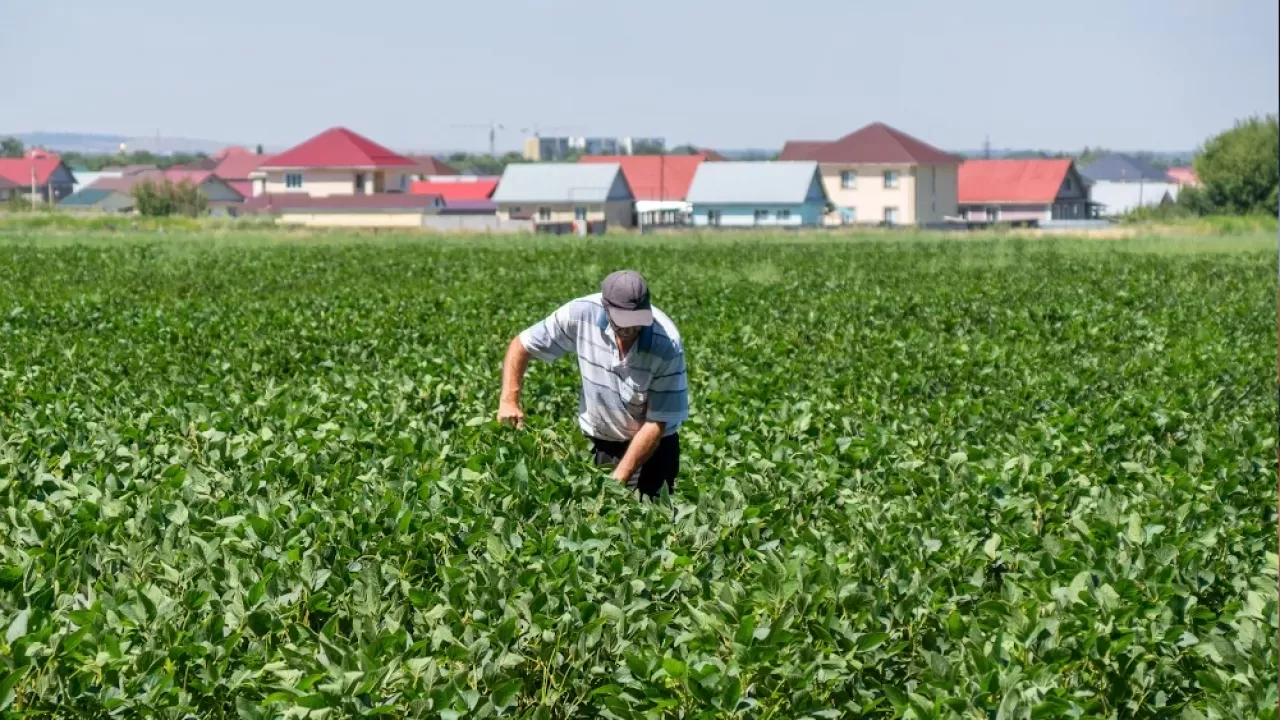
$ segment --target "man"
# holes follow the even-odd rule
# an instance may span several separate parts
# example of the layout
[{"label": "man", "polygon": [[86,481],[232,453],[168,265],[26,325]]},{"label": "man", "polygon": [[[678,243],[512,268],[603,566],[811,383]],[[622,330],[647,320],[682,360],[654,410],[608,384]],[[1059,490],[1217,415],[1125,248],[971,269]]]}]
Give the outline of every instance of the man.
[{"label": "man", "polygon": [[680,458],[678,430],[688,413],[686,372],[680,335],[671,320],[651,304],[648,286],[639,272],[625,270],[612,273],[602,283],[601,292],[572,300],[512,339],[505,355],[498,421],[522,428],[524,420],[519,395],[530,356],[550,363],[568,352],[576,355],[582,380],[579,401],[579,426],[593,446],[595,464],[613,468],[612,478],[650,497],[659,495],[664,484],[672,492]]}]

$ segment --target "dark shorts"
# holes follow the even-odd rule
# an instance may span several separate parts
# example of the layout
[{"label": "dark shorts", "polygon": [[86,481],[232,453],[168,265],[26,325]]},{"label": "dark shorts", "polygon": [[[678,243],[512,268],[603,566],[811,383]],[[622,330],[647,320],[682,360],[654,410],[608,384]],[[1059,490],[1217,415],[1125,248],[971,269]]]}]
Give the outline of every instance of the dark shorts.
[{"label": "dark shorts", "polygon": [[[662,438],[651,456],[629,479],[627,485],[629,489],[637,489],[646,496],[657,497],[665,483],[670,493],[674,491],[676,477],[680,467],[680,448],[678,432]],[[594,461],[597,466],[612,467],[617,465],[625,454],[629,446],[630,442],[610,441],[588,437],[593,446]]]}]

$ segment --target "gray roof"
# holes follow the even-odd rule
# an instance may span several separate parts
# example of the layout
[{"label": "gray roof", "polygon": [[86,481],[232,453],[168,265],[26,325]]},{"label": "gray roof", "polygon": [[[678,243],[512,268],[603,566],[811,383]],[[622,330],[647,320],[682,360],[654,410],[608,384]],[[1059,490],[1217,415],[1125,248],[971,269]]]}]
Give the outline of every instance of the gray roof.
[{"label": "gray roof", "polygon": [[118,191],[108,189],[94,188],[84,188],[66,197],[58,203],[62,206],[88,206],[96,204],[116,193]]},{"label": "gray roof", "polygon": [[1167,173],[1156,168],[1147,162],[1132,156],[1116,153],[1112,153],[1101,157],[1079,169],[1080,174],[1091,181],[1137,181],[1141,180],[1165,182],[1169,180]]},{"label": "gray roof", "polygon": [[699,165],[687,196],[689,203],[760,204],[797,204],[805,202],[809,190],[817,174],[817,162],[797,161],[756,161],[752,162],[704,162]]},{"label": "gray roof", "polygon": [[576,202],[599,203],[609,200],[632,201],[634,197],[623,176],[617,163],[586,164],[572,163],[515,163],[507,166],[492,197],[494,203],[572,203]]}]

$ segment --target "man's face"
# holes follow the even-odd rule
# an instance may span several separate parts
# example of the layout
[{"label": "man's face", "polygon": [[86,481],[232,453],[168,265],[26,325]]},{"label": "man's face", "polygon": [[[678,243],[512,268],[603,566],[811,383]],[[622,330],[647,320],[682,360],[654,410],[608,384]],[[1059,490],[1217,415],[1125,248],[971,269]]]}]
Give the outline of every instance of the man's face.
[{"label": "man's face", "polygon": [[615,325],[611,322],[615,336],[621,340],[628,341],[635,339],[640,333],[643,328],[642,326],[622,327]]}]

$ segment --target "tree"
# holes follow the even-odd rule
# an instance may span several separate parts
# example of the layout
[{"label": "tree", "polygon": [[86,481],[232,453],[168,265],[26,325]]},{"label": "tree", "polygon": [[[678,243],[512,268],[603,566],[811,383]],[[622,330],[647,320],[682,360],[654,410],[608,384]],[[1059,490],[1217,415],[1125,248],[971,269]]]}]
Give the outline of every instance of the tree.
[{"label": "tree", "polygon": [[25,147],[21,140],[14,137],[7,137],[0,141],[0,157],[11,158],[20,158],[24,156],[25,152]]},{"label": "tree", "polygon": [[632,155],[661,155],[665,152],[662,145],[656,142],[640,141],[633,143],[632,150]]},{"label": "tree", "polygon": [[1252,118],[1237,123],[1234,127],[1210,139],[1196,158],[1194,164],[1195,171],[1201,182],[1204,208],[1213,213],[1238,214],[1263,213],[1276,216],[1278,211],[1277,200],[1280,183],[1280,125],[1275,114]]},{"label": "tree", "polygon": [[165,217],[176,214],[191,217],[202,215],[208,209],[208,198],[189,180],[185,179],[176,184],[169,181],[155,182],[148,180],[142,181],[134,186],[131,193],[137,210],[141,215],[151,217]]}]

